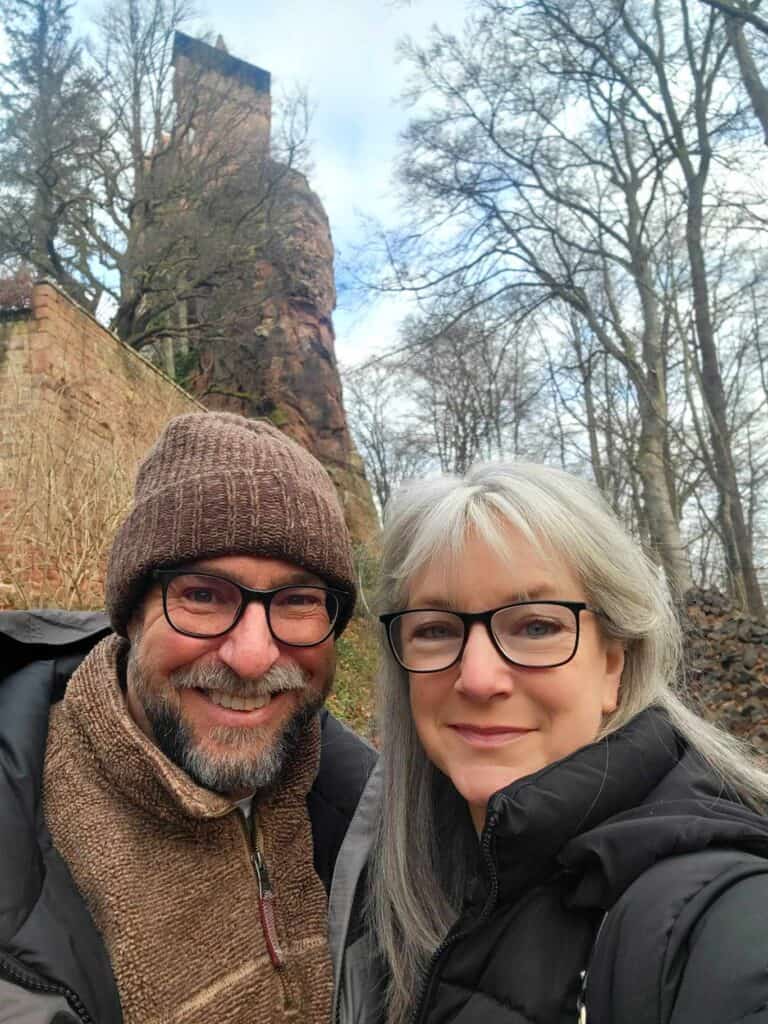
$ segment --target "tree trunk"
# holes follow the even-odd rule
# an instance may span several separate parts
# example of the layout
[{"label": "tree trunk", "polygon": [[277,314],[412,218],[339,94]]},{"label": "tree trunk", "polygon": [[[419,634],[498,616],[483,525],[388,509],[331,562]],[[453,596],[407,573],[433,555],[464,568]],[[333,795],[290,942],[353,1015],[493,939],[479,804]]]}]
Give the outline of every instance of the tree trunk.
[{"label": "tree trunk", "polygon": [[638,459],[642,483],[643,509],[649,526],[652,543],[657,550],[671,588],[678,598],[693,586],[688,557],[673,510],[667,486],[667,477],[664,459],[664,423],[646,392],[640,392],[639,399],[641,426]]},{"label": "tree trunk", "polygon": [[766,144],[768,146],[768,91],[763,84],[757,67],[752,57],[744,35],[743,21],[734,17],[725,15],[725,25],[727,37],[737,59],[742,80],[752,106],[753,111],[761,126]]},{"label": "tree trunk", "polygon": [[729,566],[737,587],[742,589],[747,609],[751,615],[764,621],[766,610],[756,572],[730,445],[731,437],[728,423],[726,397],[719,365],[712,321],[701,230],[703,219],[703,198],[700,176],[688,180],[689,198],[686,231],[686,242],[690,259],[696,337],[700,359],[702,396],[708,411],[713,460],[717,471],[716,483],[725,517],[721,520],[725,528],[730,519],[732,542],[725,545],[727,553],[736,558],[736,563]]}]

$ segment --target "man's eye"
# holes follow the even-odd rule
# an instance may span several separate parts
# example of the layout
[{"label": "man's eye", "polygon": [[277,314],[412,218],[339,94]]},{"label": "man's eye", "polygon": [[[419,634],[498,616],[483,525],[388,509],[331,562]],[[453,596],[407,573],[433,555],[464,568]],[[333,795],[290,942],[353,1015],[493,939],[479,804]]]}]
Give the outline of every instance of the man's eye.
[{"label": "man's eye", "polygon": [[198,604],[213,604],[217,599],[217,595],[211,588],[191,588],[184,591],[182,596],[185,601]]},{"label": "man's eye", "polygon": [[322,593],[317,593],[301,591],[290,591],[276,595],[276,600],[277,604],[284,606],[303,608],[312,608],[320,606],[324,604],[324,599]]}]

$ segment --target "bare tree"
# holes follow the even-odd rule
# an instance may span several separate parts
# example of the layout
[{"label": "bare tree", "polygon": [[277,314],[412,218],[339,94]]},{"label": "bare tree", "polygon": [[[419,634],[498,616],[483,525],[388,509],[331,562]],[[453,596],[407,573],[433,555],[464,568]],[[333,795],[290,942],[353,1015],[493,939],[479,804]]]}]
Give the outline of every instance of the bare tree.
[{"label": "bare tree", "polygon": [[484,318],[468,315],[456,320],[439,313],[411,319],[403,326],[405,348],[399,359],[400,373],[404,386],[414,405],[414,425],[443,472],[464,473],[473,462],[503,455],[526,455],[538,440],[538,432],[528,430],[536,412],[545,367],[531,360],[527,340],[499,305]]},{"label": "bare tree", "polygon": [[754,114],[762,128],[766,145],[768,145],[768,89],[761,74],[759,61],[755,59],[753,46],[750,42],[745,31],[747,25],[756,30],[764,39],[768,38],[768,21],[757,12],[757,4],[744,0],[734,0],[730,2],[723,0],[701,0],[708,6],[723,15],[726,33],[737,60],[742,82],[749,97]]},{"label": "bare tree", "polygon": [[572,309],[564,308],[541,325],[540,332],[548,351],[548,370],[550,393],[549,410],[559,442],[559,460],[563,468],[592,475],[598,488],[617,513],[647,542],[651,540],[650,529],[638,488],[640,477],[638,466],[640,439],[640,419],[635,393],[621,363],[610,356],[591,333],[583,320]]},{"label": "bare tree", "polygon": [[[653,253],[660,229],[650,214],[657,184],[665,169],[646,133],[638,132],[628,87],[606,81],[590,65],[579,66],[564,37],[536,17],[535,5],[526,5],[528,20],[510,21],[515,15],[501,3],[481,3],[464,42],[437,33],[426,51],[411,46],[408,53],[420,72],[414,98],[436,105],[411,123],[401,172],[414,206],[425,213],[418,230],[405,241],[402,265],[409,261],[410,278],[404,282],[397,252],[394,263],[399,285],[438,295],[451,291],[474,299],[480,289],[487,294],[532,293],[535,302],[562,302],[584,320],[601,346],[626,367],[641,410],[642,436],[639,465],[651,535],[672,580],[683,591],[691,581],[663,467],[666,414],[664,351],[653,272]],[[576,98],[588,116],[584,129],[575,133],[566,120]]]},{"label": "bare tree", "polygon": [[[411,97],[418,108],[408,131],[400,174],[406,190],[410,222],[407,232],[383,238],[390,271],[386,286],[475,304],[477,296],[525,294],[530,306],[565,305],[579,318],[600,348],[623,367],[640,415],[635,466],[642,482],[643,519],[672,583],[683,591],[692,580],[681,530],[682,507],[677,476],[669,462],[672,449],[668,378],[685,344],[698,364],[713,485],[720,489],[730,531],[730,575],[750,610],[762,616],[763,608],[732,456],[732,440],[707,273],[708,231],[743,232],[759,227],[758,197],[738,194],[728,180],[739,169],[739,193],[744,193],[750,132],[749,107],[725,87],[737,72],[728,38],[718,17],[688,0],[660,0],[652,5],[628,1],[599,5],[586,1],[531,0],[521,5],[489,0],[476,3],[463,41],[436,30],[428,47],[408,46],[405,53],[415,69]],[[666,252],[673,237],[685,259],[689,316],[684,333],[676,333],[666,305]],[[713,208],[723,213],[716,229],[708,215]]]},{"label": "bare tree", "polygon": [[403,327],[402,344],[396,355],[375,359],[345,372],[345,395],[351,426],[382,509],[386,504],[394,488],[404,480],[434,469],[461,474],[476,460],[509,456],[542,456],[544,424],[540,416],[540,397],[546,378],[545,363],[530,359],[529,338],[520,332],[511,310],[498,303],[493,315],[483,319],[466,316],[456,320],[445,310],[409,319]]},{"label": "bare tree", "polygon": [[0,67],[0,261],[11,259],[22,260],[40,275],[53,277],[81,302],[93,309],[100,291],[89,276],[89,254],[78,226],[90,197],[92,159],[102,143],[96,101],[98,91],[96,75],[86,67],[82,45],[72,38],[71,12],[73,5],[62,0],[1,0],[0,16],[9,45],[9,57]]},{"label": "bare tree", "polygon": [[346,408],[354,438],[365,465],[366,473],[373,487],[380,512],[385,508],[393,492],[403,482],[421,475],[428,470],[431,457],[427,444],[418,436],[411,422],[411,410],[408,398],[403,392],[403,381],[396,368],[381,360],[373,360],[346,370],[343,375]]},{"label": "bare tree", "polygon": [[[680,0],[681,33],[672,64],[670,50],[672,33],[656,9],[650,33],[623,10],[622,26],[649,65],[663,105],[663,117],[656,115],[662,130],[660,140],[685,182],[686,246],[690,266],[695,350],[699,362],[701,389],[708,416],[708,436],[725,518],[729,525],[733,543],[728,548],[731,574],[751,613],[764,619],[765,607],[758,581],[730,441],[726,392],[723,382],[711,306],[704,233],[707,185],[715,156],[716,139],[738,118],[739,110],[725,109],[716,94],[719,72],[725,61],[727,45],[719,35],[714,16],[698,27],[687,2]],[[683,103],[677,96],[675,65],[693,81],[693,95]],[[639,87],[633,94],[641,100]]]}]

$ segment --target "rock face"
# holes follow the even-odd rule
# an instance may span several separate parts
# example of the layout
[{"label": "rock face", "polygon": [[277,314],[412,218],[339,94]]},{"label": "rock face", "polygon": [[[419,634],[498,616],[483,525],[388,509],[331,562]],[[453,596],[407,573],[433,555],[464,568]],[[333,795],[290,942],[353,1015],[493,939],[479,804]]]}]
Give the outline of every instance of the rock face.
[{"label": "rock face", "polygon": [[725,596],[714,590],[692,590],[687,596],[687,617],[685,621],[687,677],[688,687],[702,714],[748,742],[763,755],[768,754],[768,627],[734,610]]},{"label": "rock face", "polygon": [[[325,210],[303,175],[271,158],[269,138],[270,114],[269,73],[228,55],[220,40],[215,48],[188,37],[176,37],[176,93],[180,113],[191,106],[188,92],[195,91],[198,108],[201,91],[234,97],[229,104],[202,102],[202,108],[212,111],[211,124],[226,123],[230,151],[249,155],[243,187],[250,188],[264,215],[246,241],[253,253],[253,264],[244,278],[241,270],[230,292],[229,306],[236,311],[223,330],[191,340],[187,386],[207,407],[239,412],[250,417],[266,417],[315,454],[330,473],[339,491],[353,539],[366,545],[372,542],[379,526],[361,461],[347,426],[335,354],[332,315],[336,300],[333,270],[334,249]],[[242,124],[242,146],[232,141],[232,121]],[[250,95],[254,115],[239,116]],[[248,302],[238,302],[238,291],[248,290]],[[234,103],[238,104],[238,118],[231,117]]]}]

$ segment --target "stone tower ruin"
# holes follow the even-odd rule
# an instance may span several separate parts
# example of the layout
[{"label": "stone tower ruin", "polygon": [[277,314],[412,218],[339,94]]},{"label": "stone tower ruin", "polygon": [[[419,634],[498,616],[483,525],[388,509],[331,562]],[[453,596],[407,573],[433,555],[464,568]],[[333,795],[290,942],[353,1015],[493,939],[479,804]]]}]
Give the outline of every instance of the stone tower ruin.
[{"label": "stone tower ruin", "polygon": [[238,412],[250,417],[266,417],[312,451],[325,466],[337,485],[354,539],[365,543],[376,534],[377,520],[369,488],[346,421],[334,348],[332,314],[336,300],[333,270],[334,251],[326,212],[302,173],[275,158],[272,151],[270,73],[229,54],[220,37],[216,47],[178,32],[174,44],[174,85],[179,126],[192,150],[208,146],[222,164],[222,180],[236,166],[228,185],[236,202],[260,204],[257,226],[248,239],[253,263],[233,271],[233,279],[210,300],[225,304],[213,318],[221,325],[220,330],[195,333],[195,322],[206,320],[205,298],[182,306],[178,316],[190,327],[183,357],[187,368],[186,387],[208,407]]}]

